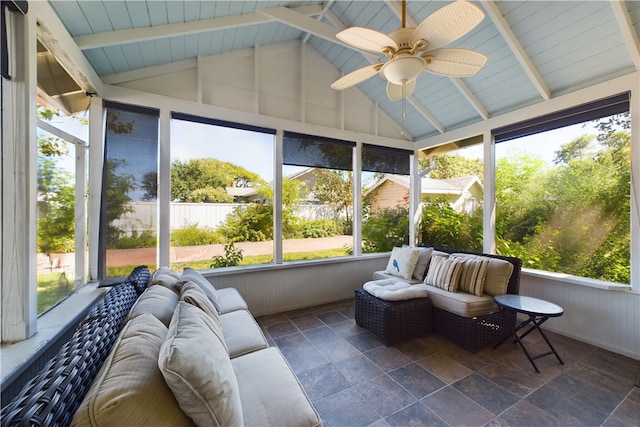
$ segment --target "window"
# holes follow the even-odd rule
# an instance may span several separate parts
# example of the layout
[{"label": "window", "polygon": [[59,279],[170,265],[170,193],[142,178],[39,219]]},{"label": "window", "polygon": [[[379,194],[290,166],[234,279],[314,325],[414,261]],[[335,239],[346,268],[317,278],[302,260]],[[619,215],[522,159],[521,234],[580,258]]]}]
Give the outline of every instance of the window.
[{"label": "window", "polygon": [[428,171],[421,180],[422,217],[420,224],[420,239],[423,245],[445,247],[481,252],[483,248],[483,219],[484,169],[482,137],[469,138],[425,151],[425,157],[419,160],[419,170]]},{"label": "window", "polygon": [[[43,121],[38,129],[38,150],[37,211],[37,244],[36,265],[38,314],[45,312],[76,290],[76,287],[85,283],[85,278],[81,276],[84,268],[76,269],[76,203],[76,188],[84,188],[80,180],[84,178],[84,173],[76,174],[77,168],[86,168],[83,143],[77,148],[73,141],[68,141],[58,136],[67,134],[59,129],[65,127],[82,128],[81,120],[66,116],[56,111],[38,107],[38,115]],[[84,252],[86,248],[79,248]]]},{"label": "window", "polygon": [[521,257],[525,267],[626,284],[630,283],[630,119],[628,112],[628,93],[519,124],[494,131],[496,142],[496,224],[497,246],[499,253]]},{"label": "window", "polygon": [[273,185],[275,130],[221,121],[174,112],[171,128],[171,266],[178,271],[187,266],[197,269],[205,269],[241,265],[269,263],[273,261]]},{"label": "window", "polygon": [[99,274],[101,278],[127,276],[135,266],[145,264],[152,270],[156,268],[157,262],[158,209],[157,202],[158,162],[158,110],[109,102],[105,102],[106,112],[106,127],[102,200],[101,205],[100,256]]},{"label": "window", "polygon": [[393,247],[409,243],[409,218],[410,156],[414,153],[410,151],[367,144],[363,144],[362,151],[362,172],[361,179],[363,190],[363,207],[362,248],[364,253],[391,251]]},{"label": "window", "polygon": [[284,260],[315,259],[350,255],[352,250],[353,192],[353,150],[356,144],[352,142],[285,131],[283,141],[283,211],[282,215],[283,249]]}]

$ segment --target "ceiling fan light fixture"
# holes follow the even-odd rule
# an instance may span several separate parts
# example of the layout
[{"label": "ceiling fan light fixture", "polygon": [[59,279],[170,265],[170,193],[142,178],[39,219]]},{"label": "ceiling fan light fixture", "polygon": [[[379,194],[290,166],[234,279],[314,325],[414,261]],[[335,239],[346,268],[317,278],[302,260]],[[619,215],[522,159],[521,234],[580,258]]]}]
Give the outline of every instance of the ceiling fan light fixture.
[{"label": "ceiling fan light fixture", "polygon": [[424,70],[427,62],[422,57],[406,54],[404,55],[400,55],[384,64],[380,70],[383,77],[393,84],[400,85],[415,80]]}]

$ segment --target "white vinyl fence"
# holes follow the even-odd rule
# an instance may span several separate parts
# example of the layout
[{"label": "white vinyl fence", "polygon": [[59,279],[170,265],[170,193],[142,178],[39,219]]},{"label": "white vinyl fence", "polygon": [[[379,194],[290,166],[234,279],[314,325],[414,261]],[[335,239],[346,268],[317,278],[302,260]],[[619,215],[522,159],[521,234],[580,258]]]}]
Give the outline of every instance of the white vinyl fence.
[{"label": "white vinyl fence", "polygon": [[[200,228],[208,227],[215,230],[220,227],[228,215],[237,207],[246,208],[250,204],[242,203],[171,203],[170,214],[171,231],[190,225],[196,225]],[[115,226],[128,233],[135,232],[139,233],[145,230],[156,229],[158,221],[158,202],[133,202],[128,205],[133,208],[133,212],[123,216],[118,220],[114,222]],[[331,208],[326,205],[316,204],[306,204],[299,207],[296,216],[307,219],[333,219],[335,216]]]}]

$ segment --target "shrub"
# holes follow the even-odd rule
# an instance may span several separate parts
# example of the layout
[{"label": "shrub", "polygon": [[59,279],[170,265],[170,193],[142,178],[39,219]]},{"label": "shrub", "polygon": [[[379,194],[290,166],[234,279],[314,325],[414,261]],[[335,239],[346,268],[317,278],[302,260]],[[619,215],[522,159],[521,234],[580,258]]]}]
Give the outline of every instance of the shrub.
[{"label": "shrub", "polygon": [[394,208],[386,208],[378,212],[373,213],[363,224],[363,250],[365,253],[390,251],[393,247],[407,244],[409,239],[409,213],[408,208],[402,206]]},{"label": "shrub", "polygon": [[242,251],[244,250],[235,248],[234,243],[230,241],[224,244],[224,249],[225,255],[220,257],[220,255],[213,257],[213,261],[210,266],[210,268],[217,268],[235,266],[239,265],[243,258]]},{"label": "shrub", "polygon": [[224,239],[219,232],[207,227],[199,228],[196,223],[194,224],[186,224],[183,228],[172,230],[170,240],[172,246],[196,246],[222,243]]},{"label": "shrub", "polygon": [[273,235],[273,208],[271,205],[257,204],[250,204],[245,207],[237,207],[227,218],[220,230],[224,237],[230,241],[262,241],[271,240]]},{"label": "shrub", "polygon": [[142,232],[132,231],[131,236],[121,236],[114,240],[109,240],[108,249],[129,249],[153,247],[157,246],[157,238],[155,232],[151,230],[143,230]]},{"label": "shrub", "polygon": [[339,234],[339,227],[336,221],[326,219],[308,220],[300,220],[299,231],[298,231],[300,238],[315,238],[335,236]]}]

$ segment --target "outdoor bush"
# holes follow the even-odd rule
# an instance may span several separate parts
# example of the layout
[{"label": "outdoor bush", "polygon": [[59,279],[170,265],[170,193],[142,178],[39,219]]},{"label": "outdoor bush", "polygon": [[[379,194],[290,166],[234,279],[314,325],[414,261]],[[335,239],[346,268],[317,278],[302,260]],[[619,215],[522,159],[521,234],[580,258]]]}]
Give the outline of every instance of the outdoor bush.
[{"label": "outdoor bush", "polygon": [[264,204],[249,204],[246,206],[235,208],[233,212],[227,216],[225,223],[221,226],[220,231],[225,238],[231,241],[262,241],[271,240],[273,235],[273,206]]},{"label": "outdoor bush", "polygon": [[129,249],[153,247],[157,246],[157,238],[155,232],[151,230],[143,230],[142,232],[132,231],[131,235],[125,236],[120,235],[117,239],[109,240],[108,249]]},{"label": "outdoor bush", "polygon": [[233,242],[229,241],[224,244],[224,249],[225,255],[220,257],[220,255],[213,257],[213,261],[210,265],[210,268],[220,268],[225,267],[236,266],[240,265],[241,261],[243,260],[242,249],[235,248]]},{"label": "outdoor bush", "polygon": [[339,234],[339,227],[336,221],[325,219],[309,220],[301,219],[299,226],[299,234],[300,238],[317,238],[335,236]]},{"label": "outdoor bush", "polygon": [[224,240],[223,236],[218,232],[208,227],[199,228],[196,223],[192,224],[185,224],[183,228],[172,230],[170,240],[172,246],[194,246],[214,244],[222,243]]},{"label": "outdoor bush", "polygon": [[482,251],[482,211],[478,210],[471,216],[455,211],[447,201],[438,199],[426,203],[425,202],[422,213],[422,220],[420,224],[421,238],[421,242],[426,246],[436,246],[474,251]]},{"label": "outdoor bush", "polygon": [[409,213],[408,208],[400,206],[395,208],[386,208],[378,212],[371,214],[367,220],[363,222],[362,236],[363,242],[363,252],[367,253],[391,251],[393,247],[407,244],[409,240]]}]

